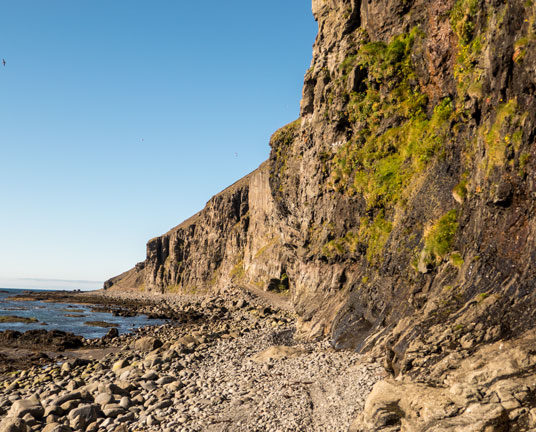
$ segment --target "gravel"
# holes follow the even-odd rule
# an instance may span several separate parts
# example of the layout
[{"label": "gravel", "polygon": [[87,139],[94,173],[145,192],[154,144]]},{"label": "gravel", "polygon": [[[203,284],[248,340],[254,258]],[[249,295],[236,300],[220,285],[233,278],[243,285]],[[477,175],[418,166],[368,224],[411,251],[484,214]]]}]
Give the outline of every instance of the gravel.
[{"label": "gravel", "polygon": [[119,431],[298,431],[347,431],[351,422],[363,408],[365,398],[383,374],[381,366],[353,352],[334,350],[327,340],[314,342],[299,342],[294,339],[294,320],[290,312],[253,303],[248,300],[212,299],[201,304],[177,303],[173,308],[202,308],[205,319],[184,325],[168,324],[140,329],[132,334],[119,336],[111,341],[118,349],[102,358],[85,361],[71,359],[61,363],[12,373],[0,383],[0,432],[18,419],[19,430],[38,431],[46,430]]}]

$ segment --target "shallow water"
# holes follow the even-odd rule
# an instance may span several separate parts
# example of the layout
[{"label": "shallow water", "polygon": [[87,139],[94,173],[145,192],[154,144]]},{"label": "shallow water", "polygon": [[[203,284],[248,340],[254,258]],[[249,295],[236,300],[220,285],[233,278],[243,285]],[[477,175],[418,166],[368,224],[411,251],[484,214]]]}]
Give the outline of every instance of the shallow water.
[{"label": "shallow water", "polygon": [[[127,333],[139,327],[147,325],[156,325],[163,324],[163,320],[150,319],[144,315],[140,315],[133,317],[117,317],[109,313],[91,311],[91,306],[66,303],[53,303],[37,301],[18,301],[8,300],[8,298],[18,294],[31,292],[33,290],[0,288],[0,315],[10,315],[37,319],[38,323],[0,323],[0,331],[7,330],[16,330],[21,332],[34,329],[43,329],[50,330],[54,329],[71,332],[89,338],[103,337],[110,329],[85,325],[86,321],[102,321],[112,324],[116,324],[120,334]],[[85,315],[83,316],[69,316],[67,315]]]}]

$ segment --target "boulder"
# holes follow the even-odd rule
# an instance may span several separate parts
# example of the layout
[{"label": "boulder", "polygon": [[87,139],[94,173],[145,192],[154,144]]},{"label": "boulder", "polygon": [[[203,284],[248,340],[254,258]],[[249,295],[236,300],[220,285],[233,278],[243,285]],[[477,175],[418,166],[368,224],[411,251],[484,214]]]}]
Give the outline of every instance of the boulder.
[{"label": "boulder", "polygon": [[121,359],[117,361],[112,365],[112,371],[114,371],[114,372],[124,368],[124,367],[128,366],[128,361],[125,359]]},{"label": "boulder", "polygon": [[66,402],[73,400],[78,400],[82,399],[82,395],[80,391],[71,391],[61,396],[54,400],[53,404],[59,406],[60,406]]},{"label": "boulder", "polygon": [[68,426],[58,423],[51,423],[46,425],[42,431],[43,432],[72,432],[72,429]]},{"label": "boulder", "polygon": [[32,399],[28,399],[18,400],[12,405],[8,415],[18,418],[22,418],[27,414],[31,414],[35,418],[41,418],[44,413],[44,409],[39,400],[31,398]]},{"label": "boulder", "polygon": [[68,417],[71,428],[78,430],[82,430],[86,428],[86,426],[93,422],[97,419],[97,406],[92,404],[87,404],[71,410]]},{"label": "boulder", "polygon": [[150,336],[146,336],[139,339],[134,343],[134,348],[140,351],[148,352],[158,348],[162,346],[162,342],[160,340]]},{"label": "boulder", "polygon": [[0,424],[0,432],[26,432],[29,430],[26,424],[22,419],[14,417],[6,417]]},{"label": "boulder", "polygon": [[112,394],[110,393],[99,393],[99,394],[95,396],[95,403],[99,405],[106,405],[113,402],[114,398]]},{"label": "boulder", "polygon": [[106,417],[110,418],[114,418],[119,416],[125,414],[125,409],[118,404],[112,403],[114,404],[109,404],[104,406],[102,409]]},{"label": "boulder", "polygon": [[117,328],[110,328],[105,336],[103,336],[102,340],[107,340],[115,338],[119,336],[119,333]]}]

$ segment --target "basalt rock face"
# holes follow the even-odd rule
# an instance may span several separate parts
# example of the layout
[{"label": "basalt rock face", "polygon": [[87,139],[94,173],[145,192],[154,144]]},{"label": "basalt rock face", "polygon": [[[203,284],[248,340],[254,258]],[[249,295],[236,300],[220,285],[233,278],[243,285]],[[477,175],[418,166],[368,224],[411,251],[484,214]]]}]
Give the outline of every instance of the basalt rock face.
[{"label": "basalt rock face", "polygon": [[[450,0],[439,2],[416,0],[313,0],[313,13],[319,25],[311,66],[305,76],[300,118],[272,135],[270,159],[241,182],[213,198],[202,212],[162,237],[149,241],[143,273],[146,288],[156,290],[192,286],[219,287],[242,284],[269,285],[269,280],[288,281],[301,336],[332,336],[335,345],[384,355],[388,371],[441,386],[448,368],[432,376],[427,372],[436,365],[469,357],[483,345],[520,338],[536,324],[535,262],[536,256],[534,202],[536,195],[534,179],[536,116],[536,7],[532,1]],[[372,416],[353,426],[357,430],[373,430],[373,424],[413,429],[398,409],[381,419]],[[529,424],[524,413],[517,417],[507,408],[494,421],[500,431],[507,420]],[[532,356],[527,351],[523,361],[530,367]],[[525,400],[533,400],[533,388]]]},{"label": "basalt rock face", "polygon": [[[534,75],[534,5],[525,2],[460,1],[455,2],[393,1],[359,2],[313,2],[313,9],[320,26],[311,69],[306,73],[300,124],[290,124],[285,131],[293,137],[272,141],[272,195],[296,252],[288,271],[302,331],[312,334],[329,331],[339,345],[361,348],[382,339],[388,347],[390,366],[396,373],[417,367],[408,349],[415,340],[431,343],[430,329],[465,315],[467,320],[500,329],[491,339],[519,334],[534,324],[534,200],[533,162],[535,122]],[[440,349],[454,348],[467,332],[475,337],[475,343],[484,340],[469,330],[458,329]],[[471,312],[480,301],[491,298],[488,309]]]},{"label": "basalt rock face", "polygon": [[193,291],[208,285],[214,285],[220,281],[222,268],[239,264],[246,240],[249,221],[248,212],[249,177],[246,177],[211,199],[203,211],[197,214],[163,236],[152,239],[147,244],[147,257],[144,271],[146,288],[150,291],[172,291],[177,288]]},{"label": "basalt rock face", "polygon": [[253,284],[263,289],[271,279],[278,279],[284,272],[285,254],[278,228],[273,219],[279,223],[270,191],[268,163],[264,163],[256,170],[212,198],[203,210],[165,234],[150,240],[147,244],[147,257],[144,262],[137,264],[135,268],[105,282],[105,289],[112,288],[126,289],[132,288],[156,292],[200,293],[227,287],[235,284]]}]

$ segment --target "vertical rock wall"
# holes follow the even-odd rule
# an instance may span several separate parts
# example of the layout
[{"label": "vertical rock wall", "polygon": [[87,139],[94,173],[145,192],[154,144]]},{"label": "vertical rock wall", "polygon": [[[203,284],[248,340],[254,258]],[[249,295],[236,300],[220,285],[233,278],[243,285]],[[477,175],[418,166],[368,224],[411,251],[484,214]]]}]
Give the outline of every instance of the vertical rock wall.
[{"label": "vertical rock wall", "polygon": [[[154,291],[203,290],[250,284],[265,288],[272,279],[289,281],[292,300],[299,318],[299,332],[307,337],[330,335],[337,345],[358,349],[385,346],[394,371],[411,368],[408,347],[427,338],[435,325],[453,320],[481,298],[492,299],[488,310],[475,312],[474,320],[499,329],[496,337],[515,334],[532,325],[536,303],[534,292],[534,201],[535,72],[535,5],[522,1],[463,0],[439,2],[420,0],[313,0],[313,12],[319,26],[310,69],[305,74],[300,119],[273,133],[269,160],[251,174],[210,200],[204,210],[168,233],[148,242],[146,262],[127,279],[138,280],[143,275],[145,289]],[[463,332],[444,338],[443,354],[463,336]],[[120,277],[107,282],[110,287],[126,280]]]}]

